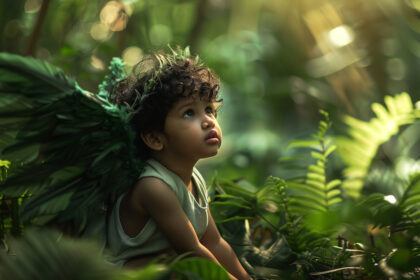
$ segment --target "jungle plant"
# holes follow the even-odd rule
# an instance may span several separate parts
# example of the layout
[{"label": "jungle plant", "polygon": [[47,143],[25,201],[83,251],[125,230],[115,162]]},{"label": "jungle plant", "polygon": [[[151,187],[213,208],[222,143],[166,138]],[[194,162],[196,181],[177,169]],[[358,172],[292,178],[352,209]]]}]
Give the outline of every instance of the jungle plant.
[{"label": "jungle plant", "polygon": [[[241,182],[230,182],[222,179],[215,184],[217,193],[212,206],[218,222],[230,222],[234,220],[248,219],[251,225],[250,229],[246,227],[243,244],[249,245],[248,252],[244,252],[244,258],[255,268],[254,272],[258,275],[260,266],[275,268],[283,268],[283,273],[276,271],[277,276],[284,275],[284,270],[290,270],[290,264],[293,262],[301,273],[330,269],[332,265],[336,261],[333,250],[328,249],[330,243],[329,234],[322,234],[305,226],[305,217],[312,212],[319,212],[326,213],[341,202],[340,180],[327,180],[326,169],[328,158],[336,148],[326,134],[331,125],[328,113],[321,111],[325,119],[320,121],[317,133],[309,140],[294,141],[290,146],[304,148],[310,151],[310,155],[315,164],[312,163],[305,169],[305,177],[287,181],[274,177],[269,177],[261,188],[247,189],[243,186],[250,186]],[[278,255],[282,253],[280,258],[267,257],[267,252]],[[274,248],[279,251],[274,253]]]},{"label": "jungle plant", "polygon": [[[22,226],[20,221],[19,208],[22,201],[22,196],[10,197],[0,194],[0,241],[3,244],[0,244],[0,248],[4,247],[4,249],[7,249],[7,246],[4,240],[6,234],[10,233],[14,236],[19,236],[22,230]],[[0,160],[0,182],[4,180],[7,176],[9,168],[11,167],[11,163],[8,161]]]},{"label": "jungle plant", "polygon": [[143,268],[136,270],[127,270],[107,265],[104,261],[100,250],[95,241],[70,238],[56,231],[41,229],[28,228],[23,237],[9,240],[10,252],[0,251],[0,279],[7,279],[23,280],[30,279],[38,280],[72,279],[76,280],[91,279],[126,280],[149,279],[153,280],[176,279],[194,280],[196,279],[211,280],[215,279],[228,280],[228,275],[224,269],[212,261],[198,258],[183,258],[186,256],[180,256],[170,262],[162,263],[152,263]]},{"label": "jungle plant", "polygon": [[[320,122],[317,134],[313,135],[312,140],[294,141],[289,146],[303,148],[310,151],[310,157],[316,162],[307,164],[305,175],[299,178],[286,181],[271,176],[262,187],[253,189],[243,182],[232,182],[221,180],[214,184],[219,192],[213,205],[222,229],[226,229],[232,220],[248,219],[251,226],[246,228],[242,243],[249,246],[243,255],[257,275],[267,276],[264,272],[271,273],[272,279],[305,279],[309,277],[316,279],[347,279],[367,277],[373,279],[396,278],[401,279],[418,277],[418,269],[420,245],[418,238],[420,231],[419,223],[420,211],[420,182],[419,175],[413,175],[400,200],[395,203],[387,201],[383,193],[374,193],[357,200],[342,197],[340,179],[327,180],[327,165],[329,156],[334,152],[335,147],[326,135],[331,123],[326,112],[321,112],[326,119]],[[264,256],[281,240],[283,257],[273,261],[274,257]],[[399,124],[414,123],[416,118],[394,117]],[[389,108],[398,103],[401,108],[402,100],[396,101],[391,97],[386,97]],[[287,267],[287,262],[295,268],[286,274],[277,269]],[[271,207],[262,207],[261,197],[265,197]],[[403,94],[397,98],[407,101],[407,96]],[[417,110],[412,110],[411,116],[418,117]],[[401,111],[391,109],[395,116],[398,112],[405,117]],[[363,149],[363,143],[358,143],[358,149]],[[367,165],[361,165],[359,169],[366,169]],[[269,234],[259,234],[268,230]],[[288,252],[288,257],[284,257],[284,252]],[[381,107],[375,104],[376,111]],[[353,170],[358,165],[354,163]],[[288,251],[283,248],[288,246]]]},{"label": "jungle plant", "polygon": [[365,178],[369,170],[372,161],[381,145],[386,142],[394,135],[398,133],[400,127],[406,125],[414,123],[416,119],[420,119],[420,109],[413,106],[413,102],[408,94],[404,92],[393,96],[386,96],[385,101],[386,107],[378,103],[373,103],[371,107],[376,116],[367,122],[348,116],[344,116],[344,121],[348,126],[348,136],[337,137],[338,152],[341,158],[347,166],[343,171],[345,179],[342,187],[346,194],[354,198],[358,198],[363,187]]},{"label": "jungle plant", "polygon": [[290,199],[290,206],[291,210],[297,213],[307,213],[313,211],[319,211],[323,212],[327,211],[342,201],[340,187],[341,181],[337,179],[328,181],[326,168],[328,157],[335,151],[336,147],[332,142],[332,139],[327,137],[326,134],[331,125],[328,113],[320,110],[325,119],[320,121],[317,134],[312,135],[312,140],[293,141],[289,146],[292,147],[299,147],[309,149],[312,159],[316,160],[316,164],[311,164],[307,167],[306,178],[302,179],[291,180],[287,182]]}]

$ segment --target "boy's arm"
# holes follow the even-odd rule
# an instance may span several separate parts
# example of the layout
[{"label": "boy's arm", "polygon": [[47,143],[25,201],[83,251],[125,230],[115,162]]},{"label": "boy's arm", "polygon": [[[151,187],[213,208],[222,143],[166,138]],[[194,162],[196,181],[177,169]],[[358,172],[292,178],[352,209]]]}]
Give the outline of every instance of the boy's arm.
[{"label": "boy's arm", "polygon": [[204,246],[208,248],[221,264],[232,274],[239,279],[252,279],[245,270],[242,266],[237,257],[235,253],[228,243],[222,238],[220,234],[209,210],[208,211],[209,222],[207,230],[203,236],[200,241]]},{"label": "boy's arm", "polygon": [[[199,240],[192,225],[182,208],[174,192],[162,181],[156,178],[149,177],[140,180],[134,188],[129,202],[133,210],[141,212],[145,210],[155,221],[159,228],[166,237],[176,252],[180,254],[187,252],[191,252],[195,256],[209,259],[219,264],[217,259]],[[231,279],[237,279],[230,274]]]}]

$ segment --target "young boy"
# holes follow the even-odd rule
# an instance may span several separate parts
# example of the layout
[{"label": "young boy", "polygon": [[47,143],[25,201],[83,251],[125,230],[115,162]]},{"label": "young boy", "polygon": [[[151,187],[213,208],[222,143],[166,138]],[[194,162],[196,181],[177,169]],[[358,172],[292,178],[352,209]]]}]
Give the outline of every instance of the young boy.
[{"label": "young boy", "polygon": [[220,235],[209,210],[205,183],[199,172],[194,167],[198,160],[216,155],[222,142],[222,132],[216,118],[219,102],[218,98],[219,80],[208,68],[200,65],[196,59],[156,53],[143,59],[133,71],[141,70],[129,79],[122,81],[115,91],[115,103],[122,105],[128,105],[136,111],[131,123],[138,136],[137,142],[141,156],[146,162],[146,166],[138,181],[129,192],[118,199],[111,213],[108,224],[108,245],[114,255],[111,262],[128,267],[139,267],[156,257],[174,251],[179,254],[191,252],[192,256],[207,258],[225,267],[232,279],[251,279],[243,268],[233,250]]}]

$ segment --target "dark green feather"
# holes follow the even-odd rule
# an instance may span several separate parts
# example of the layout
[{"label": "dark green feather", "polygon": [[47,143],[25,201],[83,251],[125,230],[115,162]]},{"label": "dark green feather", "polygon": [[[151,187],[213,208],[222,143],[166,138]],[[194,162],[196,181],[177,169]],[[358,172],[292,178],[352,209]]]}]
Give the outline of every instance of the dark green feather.
[{"label": "dark green feather", "polygon": [[[39,221],[71,222],[79,230],[90,219],[95,219],[98,214],[102,213],[106,202],[114,200],[117,196],[129,189],[138,177],[142,167],[140,160],[135,157],[134,134],[128,122],[127,112],[111,103],[102,87],[100,97],[84,91],[71,79],[65,76],[61,70],[45,62],[31,58],[26,58],[15,55],[0,53],[0,159],[14,162],[19,168],[11,169],[7,180],[0,185],[0,193],[10,196],[18,196],[24,193],[32,194],[22,206],[22,219],[27,222],[35,218]],[[114,79],[121,79],[121,61],[112,60],[119,63],[111,69],[118,74]],[[108,78],[108,85],[113,78]]]}]

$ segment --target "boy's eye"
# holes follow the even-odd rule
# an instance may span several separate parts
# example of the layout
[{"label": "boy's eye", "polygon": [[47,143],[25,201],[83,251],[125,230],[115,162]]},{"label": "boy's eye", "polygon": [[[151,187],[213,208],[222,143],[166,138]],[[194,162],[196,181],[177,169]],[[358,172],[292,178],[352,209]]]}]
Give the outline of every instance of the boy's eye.
[{"label": "boy's eye", "polygon": [[213,109],[215,108],[208,106],[210,107],[206,107],[206,114],[211,115],[212,115],[216,116],[217,114],[216,110]]},{"label": "boy's eye", "polygon": [[189,109],[190,110],[185,111],[183,115],[183,118],[189,118],[193,116],[194,114],[193,110]]},{"label": "boy's eye", "polygon": [[213,114],[214,112],[213,108],[211,107],[206,107],[205,110],[206,114]]},{"label": "boy's eye", "polygon": [[205,110],[206,114],[213,115],[215,116],[213,117],[217,117],[217,110],[212,106],[207,106]]}]

